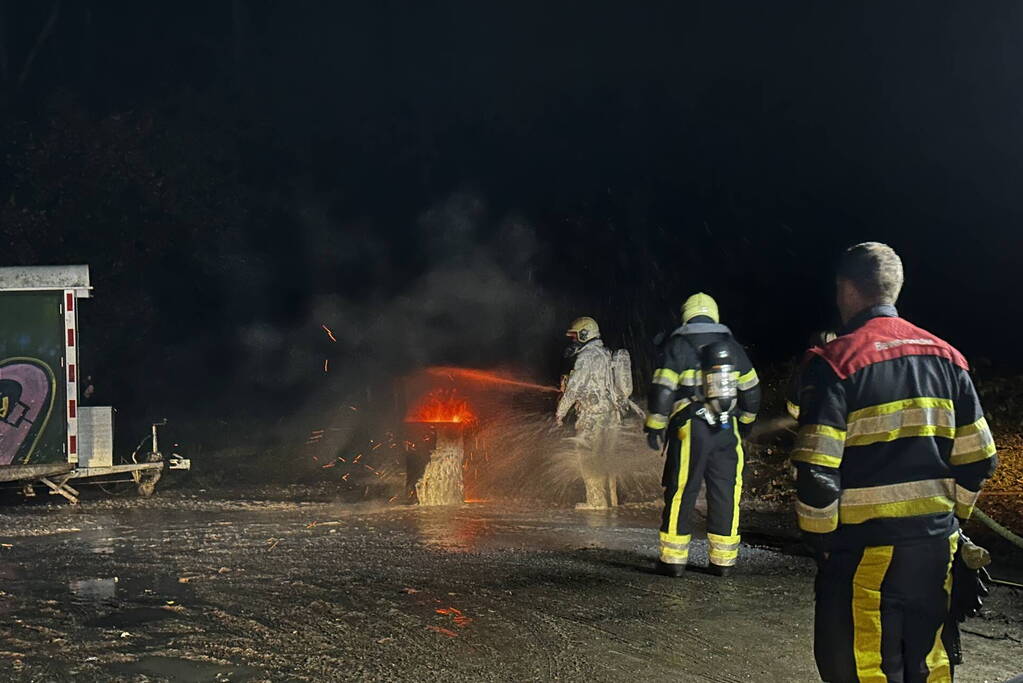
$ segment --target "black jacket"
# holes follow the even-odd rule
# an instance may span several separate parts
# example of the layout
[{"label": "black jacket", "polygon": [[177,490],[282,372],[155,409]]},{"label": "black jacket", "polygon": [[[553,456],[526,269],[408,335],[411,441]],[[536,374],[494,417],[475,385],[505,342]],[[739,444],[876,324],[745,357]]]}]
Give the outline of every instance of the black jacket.
[{"label": "black jacket", "polygon": [[797,475],[797,515],[802,531],[816,535],[813,542],[831,548],[890,545],[949,535],[957,529],[956,517],[968,519],[982,484],[996,466],[995,447],[963,356],[946,342],[898,317],[893,306],[878,306],[856,317],[847,333],[822,348],[817,348],[802,374],[799,398],[799,431],[791,459]]},{"label": "black jacket", "polygon": [[702,383],[701,360],[698,352],[708,343],[720,341],[729,344],[737,361],[737,375],[739,394],[739,424],[750,425],[755,419],[760,406],[760,394],[759,379],[744,349],[735,340],[726,326],[710,322],[690,322],[674,331],[662,345],[659,353],[658,368],[654,374],[648,400],[648,415],[645,426],[647,432],[667,429],[669,422],[680,424],[689,419],[699,398],[698,390]]}]

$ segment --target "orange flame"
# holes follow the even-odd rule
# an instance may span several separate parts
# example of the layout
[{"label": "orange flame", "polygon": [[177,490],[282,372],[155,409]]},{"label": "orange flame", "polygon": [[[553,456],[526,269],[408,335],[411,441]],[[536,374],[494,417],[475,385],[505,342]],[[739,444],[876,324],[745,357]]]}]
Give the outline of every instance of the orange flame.
[{"label": "orange flame", "polygon": [[454,424],[474,422],[476,417],[467,401],[460,398],[452,391],[435,390],[425,396],[418,406],[406,417],[406,422],[421,423],[450,423]]}]

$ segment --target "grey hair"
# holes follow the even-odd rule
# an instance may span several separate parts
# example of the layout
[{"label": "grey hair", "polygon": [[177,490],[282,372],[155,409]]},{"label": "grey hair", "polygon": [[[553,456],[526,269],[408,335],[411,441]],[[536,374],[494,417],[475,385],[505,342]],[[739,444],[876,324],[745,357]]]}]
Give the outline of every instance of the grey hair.
[{"label": "grey hair", "polygon": [[837,271],[837,277],[849,281],[865,297],[879,304],[895,304],[904,282],[902,261],[896,252],[888,245],[878,242],[865,242],[853,246],[847,249],[840,259]]}]

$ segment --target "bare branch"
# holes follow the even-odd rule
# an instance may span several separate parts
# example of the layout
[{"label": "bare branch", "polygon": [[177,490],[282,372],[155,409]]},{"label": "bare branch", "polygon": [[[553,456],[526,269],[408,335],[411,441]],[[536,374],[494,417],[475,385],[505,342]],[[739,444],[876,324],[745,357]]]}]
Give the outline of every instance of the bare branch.
[{"label": "bare branch", "polygon": [[6,0],[0,0],[0,83],[6,84],[9,78],[9,70],[7,46]]},{"label": "bare branch", "polygon": [[61,4],[61,0],[55,0],[46,23],[38,35],[34,44],[27,57],[17,82],[17,88],[21,88],[29,75],[31,68],[40,50],[47,40],[52,32],[60,13]]}]

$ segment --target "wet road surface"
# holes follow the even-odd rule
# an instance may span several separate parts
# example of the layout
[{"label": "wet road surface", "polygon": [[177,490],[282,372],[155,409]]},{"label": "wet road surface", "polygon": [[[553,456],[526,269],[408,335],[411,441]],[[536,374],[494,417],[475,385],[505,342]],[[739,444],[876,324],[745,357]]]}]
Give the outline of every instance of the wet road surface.
[{"label": "wet road surface", "polygon": [[[506,507],[491,503],[444,509],[249,500],[208,500],[206,495],[174,494],[151,499],[86,502],[78,510],[65,506],[6,507],[0,514],[0,677],[13,681],[278,681],[413,680],[443,676],[452,680],[707,681],[816,681],[811,651],[813,564],[807,559],[743,544],[737,575],[725,580],[694,571],[681,579],[662,578],[649,572],[656,554],[656,507],[642,507],[608,513]],[[990,598],[987,618],[970,621],[963,641],[969,659],[957,681],[1002,681],[1023,668],[1023,608],[1019,592],[1000,588]],[[706,564],[705,543],[697,542],[691,563]]]}]

